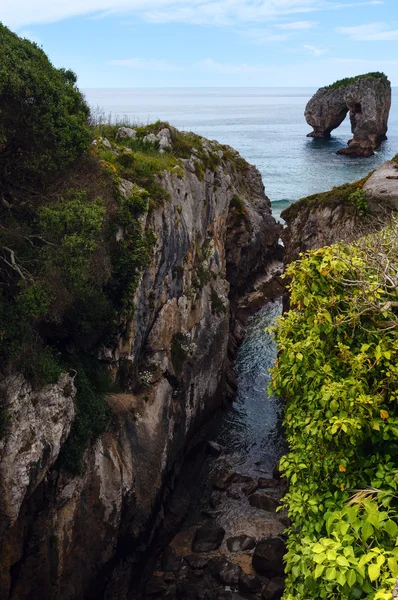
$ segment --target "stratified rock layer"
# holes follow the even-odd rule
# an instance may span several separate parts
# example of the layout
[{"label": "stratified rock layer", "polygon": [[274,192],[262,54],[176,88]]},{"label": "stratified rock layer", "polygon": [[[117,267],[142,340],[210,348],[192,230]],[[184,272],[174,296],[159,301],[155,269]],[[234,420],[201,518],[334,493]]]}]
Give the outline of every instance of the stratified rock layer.
[{"label": "stratified rock layer", "polygon": [[348,143],[348,148],[340,149],[337,154],[367,157],[373,155],[375,151],[386,138],[386,134],[388,127],[388,120],[391,104],[391,84],[385,76],[375,77],[371,75],[355,78],[347,83],[343,81],[326,88],[321,88],[308,103],[305,110],[305,119],[314,129],[307,137],[329,137],[331,132],[339,126],[349,112],[353,137]]},{"label": "stratified rock layer", "polygon": [[[182,160],[182,168],[159,176],[159,182],[169,193],[170,200],[142,218],[142,226],[156,235],[157,243],[151,263],[142,276],[135,297],[135,314],[129,322],[121,320],[113,345],[99,349],[99,356],[123,385],[124,393],[116,393],[107,399],[114,413],[112,430],[104,434],[84,456],[84,474],[73,476],[59,469],[54,463],[69,432],[74,415],[74,386],[69,377],[57,385],[33,392],[20,376],[1,382],[0,393],[10,407],[10,427],[0,445],[1,472],[0,499],[1,532],[0,539],[0,598],[12,600],[40,600],[89,598],[126,599],[141,580],[151,544],[167,510],[169,500],[187,450],[200,425],[223,403],[225,375],[231,369],[227,351],[230,332],[231,300],[246,289],[255,274],[279,253],[280,228],[271,215],[270,201],[265,195],[260,173],[228,148],[202,140],[203,152],[218,153],[220,162],[208,169],[193,152],[191,158]],[[131,183],[122,180],[120,192],[128,194]]]}]

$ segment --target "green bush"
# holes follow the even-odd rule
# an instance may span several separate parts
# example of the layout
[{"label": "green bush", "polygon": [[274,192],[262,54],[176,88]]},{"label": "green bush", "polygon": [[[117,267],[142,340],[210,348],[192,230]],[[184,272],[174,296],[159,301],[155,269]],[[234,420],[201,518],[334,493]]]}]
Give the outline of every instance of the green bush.
[{"label": "green bush", "polygon": [[101,368],[96,360],[92,358],[87,357],[71,360],[70,367],[76,370],[75,384],[77,388],[76,405],[76,414],[69,437],[62,448],[58,464],[74,474],[82,474],[84,465],[83,460],[85,451],[89,443],[93,443],[110,426],[111,420],[111,411],[105,399],[105,395],[110,387],[110,381],[107,372]]},{"label": "green bush", "polygon": [[40,181],[50,173],[72,162],[88,148],[90,141],[88,122],[89,109],[76,86],[76,77],[72,71],[54,68],[43,51],[35,44],[19,37],[0,23],[0,163],[6,167],[0,170],[0,185],[3,189],[10,204],[17,204],[23,194],[22,188],[33,182]]},{"label": "green bush", "polygon": [[398,496],[398,417],[397,413],[398,385],[398,340],[397,289],[389,283],[397,268],[398,244],[397,226],[392,227],[349,246],[341,244],[308,253],[287,268],[287,277],[291,278],[291,310],[282,317],[276,329],[279,354],[273,373],[273,388],[278,395],[286,400],[285,425],[290,452],[281,461],[281,467],[290,484],[284,501],[291,519],[286,560],[287,585],[284,600],[354,599],[389,600],[398,574]]},{"label": "green bush", "polygon": [[369,73],[349,78],[346,78],[339,80],[328,86],[324,87],[325,90],[332,89],[337,89],[342,87],[346,87],[354,83],[358,80],[370,78],[374,79],[383,80],[387,80],[387,76],[381,72],[369,72]]}]

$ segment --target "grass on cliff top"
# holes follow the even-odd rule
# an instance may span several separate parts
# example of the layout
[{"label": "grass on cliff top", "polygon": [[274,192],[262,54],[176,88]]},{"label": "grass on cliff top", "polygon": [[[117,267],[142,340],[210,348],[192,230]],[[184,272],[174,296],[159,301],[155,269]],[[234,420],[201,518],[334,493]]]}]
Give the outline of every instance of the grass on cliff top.
[{"label": "grass on cliff top", "polygon": [[359,80],[364,79],[372,78],[373,79],[388,80],[387,76],[381,72],[369,72],[371,73],[364,74],[349,78],[345,78],[337,81],[330,85],[322,88],[328,90],[337,89],[342,87],[346,87],[354,83]]},{"label": "grass on cliff top", "polygon": [[341,185],[333,188],[329,191],[315,194],[303,198],[292,204],[281,213],[281,218],[288,222],[296,218],[304,208],[306,211],[315,209],[322,206],[334,208],[332,207],[343,206],[352,207],[355,211],[355,204],[352,203],[350,196],[355,192],[362,189],[364,185],[371,175],[373,173],[369,173],[366,177],[358,181]]},{"label": "grass on cliff top", "polygon": [[[217,167],[222,165],[223,159],[231,162],[238,172],[249,171],[250,165],[231,148],[215,142],[211,142],[192,132],[183,132],[176,129],[167,122],[161,121],[146,125],[138,125],[127,120],[112,122],[111,114],[105,122],[102,116],[93,118],[92,132],[94,137],[103,137],[108,139],[116,149],[126,147],[133,151],[144,162],[150,159],[158,174],[166,170],[178,172],[182,175],[181,159],[190,159],[193,154],[197,157],[195,168],[196,174],[200,180],[204,179],[205,170],[215,171]],[[152,134],[156,135],[164,128],[170,129],[172,149],[161,154],[155,145],[144,141],[145,136]],[[118,139],[117,135],[120,127],[129,127],[135,129],[138,137]],[[221,150],[223,157],[218,154]]]}]

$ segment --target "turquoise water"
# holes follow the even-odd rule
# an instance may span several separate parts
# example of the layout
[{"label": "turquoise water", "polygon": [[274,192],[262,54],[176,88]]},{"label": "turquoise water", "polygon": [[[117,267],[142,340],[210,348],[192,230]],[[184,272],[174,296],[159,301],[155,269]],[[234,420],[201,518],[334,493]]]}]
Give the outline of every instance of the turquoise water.
[{"label": "turquoise water", "polygon": [[281,210],[290,203],[304,196],[329,189],[334,186],[359,179],[384,161],[398,153],[398,114],[397,89],[393,95],[393,102],[389,124],[388,139],[374,157],[366,159],[353,159],[335,154],[338,149],[345,146],[351,136],[348,117],[330,140],[316,140],[305,137],[311,129],[307,124],[303,116],[305,105],[316,90],[311,88],[163,88],[159,89],[97,89],[85,90],[87,99],[92,107],[99,107],[107,114],[146,124],[159,119],[168,121],[176,127],[192,131],[236,148],[248,161],[256,165],[262,173],[266,193],[273,203],[274,214],[278,216]]}]

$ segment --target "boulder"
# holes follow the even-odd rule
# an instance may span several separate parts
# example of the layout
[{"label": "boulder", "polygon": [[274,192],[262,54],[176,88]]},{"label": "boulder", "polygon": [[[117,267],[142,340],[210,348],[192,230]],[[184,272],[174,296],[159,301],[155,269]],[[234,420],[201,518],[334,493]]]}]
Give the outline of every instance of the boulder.
[{"label": "boulder", "polygon": [[250,593],[248,594],[254,593],[261,592],[262,584],[259,578],[254,574],[249,574],[241,573],[239,581],[239,589],[243,594]]},{"label": "boulder", "polygon": [[154,145],[158,143],[158,138],[155,134],[151,133],[150,133],[143,138],[143,142],[146,143]]},{"label": "boulder", "polygon": [[214,509],[220,506],[220,505],[222,501],[223,495],[220,491],[216,491],[212,493],[209,500],[210,506]]},{"label": "boulder", "polygon": [[209,569],[214,578],[222,584],[227,585],[237,585],[239,581],[241,573],[240,567],[234,564],[226,559],[222,557],[217,557],[210,560],[208,564]]},{"label": "boulder", "polygon": [[270,538],[259,542],[256,546],[252,560],[253,567],[258,574],[270,577],[280,576],[284,574],[284,569],[283,558],[286,552],[286,547],[284,542],[281,538],[275,537],[277,538]]},{"label": "boulder", "polygon": [[243,492],[246,496],[250,496],[252,494],[257,490],[258,486],[257,482],[253,481],[252,481],[242,486],[242,490]]},{"label": "boulder", "polygon": [[256,543],[255,539],[249,536],[243,535],[231,537],[227,540],[227,547],[230,552],[239,552],[253,549],[255,547]]},{"label": "boulder", "polygon": [[145,594],[148,596],[154,596],[161,597],[165,595],[167,591],[168,587],[163,578],[157,576],[153,576],[146,585],[145,590]]},{"label": "boulder", "polygon": [[263,590],[262,595],[263,600],[280,600],[283,596],[285,584],[284,579],[280,577],[276,577],[268,581]]},{"label": "boulder", "polygon": [[226,449],[225,447],[213,441],[208,441],[207,444],[207,450],[209,454],[215,457],[217,457],[224,453],[225,453]]},{"label": "boulder", "polygon": [[187,557],[186,555],[185,560],[190,568],[194,570],[200,570],[204,569],[207,565],[208,563],[208,559],[201,555],[197,555],[193,554],[188,556]]},{"label": "boulder", "polygon": [[305,111],[305,117],[309,125],[313,126],[313,131],[307,135],[311,137],[329,137],[331,132],[339,126],[349,111],[353,137],[348,143],[348,148],[339,149],[338,153],[356,157],[360,156],[365,157],[372,156],[374,152],[386,138],[391,101],[391,84],[385,75],[376,76],[369,74],[339,81],[330,86],[319,89],[307,104]]},{"label": "boulder", "polygon": [[261,489],[274,488],[278,487],[278,486],[280,482],[278,479],[274,478],[270,479],[264,478],[259,478],[258,483],[258,487]]},{"label": "boulder", "polygon": [[181,568],[182,564],[182,559],[177,554],[174,548],[170,546],[165,548],[162,556],[161,565],[163,571],[169,573],[174,573],[178,572]]},{"label": "boulder", "polygon": [[279,504],[277,499],[261,491],[260,491],[251,495],[249,499],[250,505],[259,509],[270,512],[274,512]]},{"label": "boulder", "polygon": [[217,550],[221,545],[225,535],[225,530],[221,527],[214,524],[210,522],[205,524],[196,531],[192,544],[192,548],[193,552],[207,552]]},{"label": "boulder", "polygon": [[137,133],[135,129],[128,127],[121,127],[118,129],[117,138],[123,139],[127,138],[134,139],[137,137]]}]

